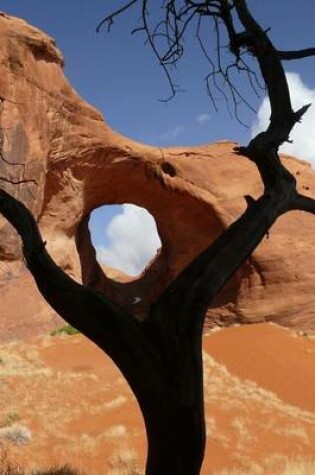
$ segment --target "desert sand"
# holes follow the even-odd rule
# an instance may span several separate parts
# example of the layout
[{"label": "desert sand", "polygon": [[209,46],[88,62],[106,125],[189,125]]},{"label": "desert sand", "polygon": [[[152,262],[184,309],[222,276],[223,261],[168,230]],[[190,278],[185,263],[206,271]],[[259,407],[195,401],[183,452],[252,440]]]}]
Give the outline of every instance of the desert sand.
[{"label": "desert sand", "polygon": [[[30,430],[29,439],[18,445],[18,437],[5,441],[10,457],[27,468],[68,463],[91,475],[109,474],[125,467],[144,467],[146,448],[144,427],[138,406],[124,379],[108,357],[81,335],[67,336],[43,336],[27,343],[16,342],[0,346],[0,396],[1,400],[0,421],[14,432]],[[268,323],[219,330],[204,337],[205,398],[207,429],[207,448],[202,475],[231,473],[238,468],[249,474],[282,474],[287,460],[315,458],[315,340],[305,335],[300,335]]]}]

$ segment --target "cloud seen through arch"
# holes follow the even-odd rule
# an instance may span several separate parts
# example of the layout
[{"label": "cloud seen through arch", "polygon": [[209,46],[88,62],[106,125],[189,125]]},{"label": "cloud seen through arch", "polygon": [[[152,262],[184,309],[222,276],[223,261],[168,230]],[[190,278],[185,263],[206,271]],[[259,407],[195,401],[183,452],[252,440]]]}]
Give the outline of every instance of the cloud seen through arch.
[{"label": "cloud seen through arch", "polygon": [[159,238],[155,221],[151,214],[146,209],[130,204],[123,204],[120,213],[113,217],[104,231],[107,235],[108,239],[108,245],[104,246],[96,246],[97,259],[100,262],[122,271],[131,276],[137,276],[145,267],[148,262],[156,255],[157,251],[161,246],[161,242]]}]

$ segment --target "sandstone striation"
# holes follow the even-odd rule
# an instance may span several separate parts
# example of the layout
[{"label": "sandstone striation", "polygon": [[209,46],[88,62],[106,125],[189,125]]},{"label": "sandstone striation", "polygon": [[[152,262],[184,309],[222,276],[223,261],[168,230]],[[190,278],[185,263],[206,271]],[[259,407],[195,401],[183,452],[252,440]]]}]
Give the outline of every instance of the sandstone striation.
[{"label": "sandstone striation", "polygon": [[[115,132],[105,123],[101,114],[79,97],[69,84],[62,71],[63,59],[51,38],[22,20],[0,13],[0,129],[1,149],[0,170],[1,186],[25,203],[36,216],[49,251],[58,264],[73,277],[99,289],[141,318],[149,305],[183,268],[239,216],[246,206],[244,195],[260,196],[261,184],[254,165],[247,159],[234,154],[235,143],[223,142],[198,147],[156,148],[138,143]],[[208,325],[271,321],[305,330],[315,330],[315,294],[314,290],[315,222],[312,216],[301,212],[291,212],[279,220],[248,261],[221,293],[208,311]],[[132,203],[147,209],[155,218],[162,244],[161,250],[141,275],[132,279],[100,266],[96,260],[88,229],[89,213],[103,204]],[[56,325],[56,316],[43,301],[22,263],[19,238],[7,222],[0,217],[0,336],[4,339],[42,332]],[[304,194],[315,196],[315,174],[309,164],[290,157],[282,157],[286,165],[297,177]],[[143,299],[135,305],[135,296]]]}]

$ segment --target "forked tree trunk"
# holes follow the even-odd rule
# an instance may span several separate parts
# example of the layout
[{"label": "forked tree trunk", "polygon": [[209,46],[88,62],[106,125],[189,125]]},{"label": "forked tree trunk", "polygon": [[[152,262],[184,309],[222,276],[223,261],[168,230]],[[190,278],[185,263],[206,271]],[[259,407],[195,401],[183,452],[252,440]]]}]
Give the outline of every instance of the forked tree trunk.
[{"label": "forked tree trunk", "polygon": [[205,448],[205,436],[202,367],[202,330],[206,309],[211,300],[251,253],[277,218],[286,211],[299,207],[314,213],[314,201],[296,194],[295,180],[283,167],[273,154],[265,154],[265,165],[259,164],[266,188],[265,194],[257,201],[247,197],[248,206],[245,213],[207,249],[190,264],[165,291],[152,306],[149,314],[143,322],[138,321],[99,292],[76,283],[57,266],[47,252],[34,218],[24,205],[4,191],[0,191],[0,210],[22,236],[25,259],[41,293],[47,301],[63,318],[93,341],[110,356],[126,377],[139,403],[145,422],[148,442],[147,475],[199,475]]}]

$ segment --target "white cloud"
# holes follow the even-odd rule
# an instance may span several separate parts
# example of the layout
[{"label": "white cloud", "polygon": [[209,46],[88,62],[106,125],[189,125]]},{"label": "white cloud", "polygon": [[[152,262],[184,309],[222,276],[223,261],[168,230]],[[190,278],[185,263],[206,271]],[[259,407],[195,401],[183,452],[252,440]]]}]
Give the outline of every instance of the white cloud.
[{"label": "white cloud", "polygon": [[108,226],[106,231],[110,241],[109,247],[99,246],[96,249],[98,261],[120,270],[131,276],[136,276],[143,270],[146,265],[155,255],[161,244],[157,231],[155,220],[145,209],[131,204],[124,204],[122,213],[114,216]]},{"label": "white cloud", "polygon": [[201,125],[206,123],[209,122],[210,118],[210,115],[206,113],[201,113],[203,114],[198,115],[196,119],[199,124],[201,124]]},{"label": "white cloud", "polygon": [[[286,74],[291,94],[291,98],[293,109],[296,110],[309,103],[312,103],[312,106],[303,117],[302,122],[296,124],[290,136],[293,143],[285,143],[280,150],[285,153],[309,161],[315,167],[315,89],[308,88],[303,82],[299,74],[290,72]],[[258,113],[257,121],[252,128],[252,136],[266,129],[269,123],[270,111],[270,106],[269,99],[265,98],[260,107]]]},{"label": "white cloud", "polygon": [[177,139],[186,129],[185,127],[181,125],[178,125],[160,135],[160,138],[165,141],[168,141]]}]

